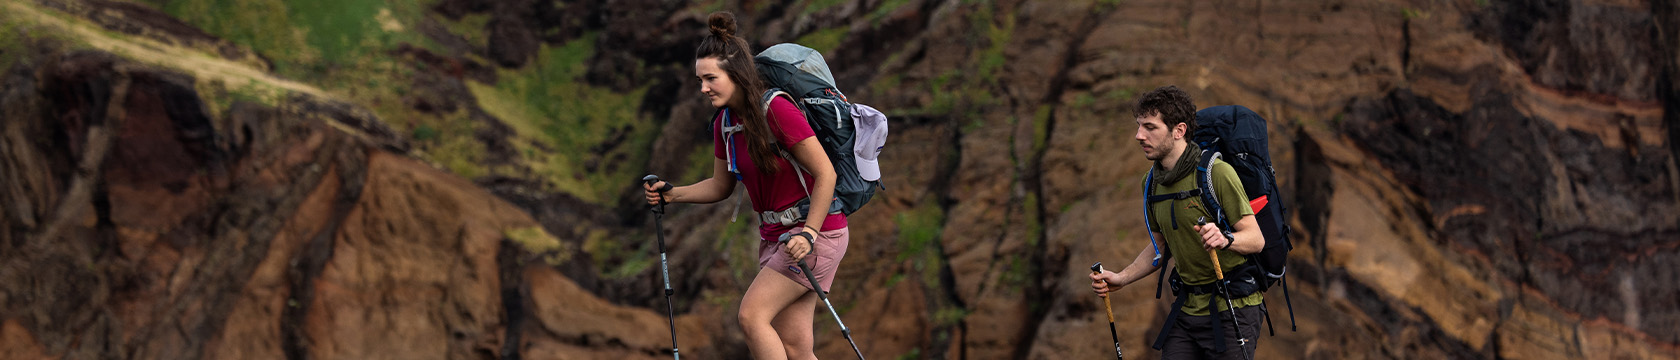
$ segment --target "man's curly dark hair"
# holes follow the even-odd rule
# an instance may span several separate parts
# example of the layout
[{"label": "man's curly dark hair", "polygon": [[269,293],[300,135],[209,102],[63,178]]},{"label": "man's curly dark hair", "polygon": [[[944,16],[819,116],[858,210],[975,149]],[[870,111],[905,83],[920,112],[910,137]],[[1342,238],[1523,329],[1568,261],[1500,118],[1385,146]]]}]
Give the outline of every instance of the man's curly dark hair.
[{"label": "man's curly dark hair", "polygon": [[1139,97],[1133,111],[1134,118],[1140,118],[1159,113],[1164,124],[1170,129],[1181,123],[1188,123],[1186,137],[1193,135],[1197,127],[1194,116],[1196,109],[1191,96],[1186,92],[1174,85],[1166,85],[1150,91]]}]

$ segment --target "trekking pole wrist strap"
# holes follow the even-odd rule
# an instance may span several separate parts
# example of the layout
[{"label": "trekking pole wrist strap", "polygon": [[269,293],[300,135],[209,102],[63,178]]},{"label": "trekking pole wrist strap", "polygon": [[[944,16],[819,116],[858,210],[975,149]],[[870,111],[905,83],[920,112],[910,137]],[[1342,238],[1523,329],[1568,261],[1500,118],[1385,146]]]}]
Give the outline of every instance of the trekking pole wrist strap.
[{"label": "trekking pole wrist strap", "polygon": [[1227,250],[1231,247],[1234,242],[1234,234],[1229,231],[1223,231],[1223,236],[1227,239],[1227,243],[1222,247],[1222,250]]}]

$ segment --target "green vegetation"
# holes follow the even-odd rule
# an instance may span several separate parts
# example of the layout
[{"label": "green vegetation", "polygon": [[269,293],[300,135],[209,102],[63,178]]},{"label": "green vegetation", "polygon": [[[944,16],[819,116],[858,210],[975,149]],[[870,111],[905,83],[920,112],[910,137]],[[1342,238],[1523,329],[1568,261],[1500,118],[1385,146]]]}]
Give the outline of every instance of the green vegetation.
[{"label": "green vegetation", "polygon": [[24,26],[20,20],[12,19],[12,15],[8,14],[0,18],[0,71],[5,71],[10,69],[17,62],[21,60],[24,54],[22,50],[26,45],[25,33]]},{"label": "green vegetation", "polygon": [[914,113],[928,115],[948,115],[961,99],[960,94],[956,92],[946,90],[946,84],[959,77],[961,73],[959,69],[947,69],[947,70],[929,81],[930,92],[932,99],[921,108],[910,112]]},{"label": "green vegetation", "polygon": [[677,184],[691,184],[711,177],[714,170],[714,165],[717,161],[714,155],[712,144],[708,141],[698,148],[690,152],[687,162],[690,166],[681,176],[672,181]]},{"label": "green vegetation", "polygon": [[842,4],[850,0],[812,0],[806,2],[806,5],[801,14],[804,15],[808,15],[825,10],[834,6]]},{"label": "green vegetation", "polygon": [[[65,31],[41,25],[37,19],[32,19],[26,14],[17,14],[10,11],[0,11],[0,71],[6,71],[29,55],[27,48],[38,41],[43,40],[49,40],[68,46],[65,50],[86,48],[90,46],[83,40],[67,35]],[[48,11],[44,13],[49,16],[58,17],[62,14]],[[68,17],[60,17],[61,20],[69,20]]]},{"label": "green vegetation", "polygon": [[899,356],[894,359],[901,360],[913,360],[922,359],[920,346],[915,348],[913,348],[908,352]]},{"label": "green vegetation", "polygon": [[1035,153],[1040,153],[1044,151],[1048,145],[1049,133],[1049,124],[1051,119],[1053,108],[1048,104],[1039,106],[1035,113],[1033,127],[1033,149]]},{"label": "green vegetation", "polygon": [[833,55],[833,51],[837,49],[843,39],[848,32],[846,27],[833,27],[835,28],[824,29],[812,32],[798,38],[795,42],[823,53],[825,57]]},{"label": "green vegetation", "polygon": [[1420,10],[1408,7],[1401,9],[1402,17],[1406,20],[1410,20],[1422,17],[1427,16],[1425,13]]},{"label": "green vegetation", "polygon": [[257,0],[243,1],[221,0],[174,0],[163,6],[162,10],[179,19],[236,44],[253,49],[273,61],[278,70],[288,70],[299,64],[314,63],[319,57],[319,51],[308,45],[307,29],[294,26],[290,9],[282,0]]},{"label": "green vegetation", "polygon": [[1016,21],[1014,12],[1005,14],[1002,27],[994,23],[992,13],[989,7],[979,11],[971,19],[978,29],[985,29],[985,36],[988,41],[988,46],[982,50],[978,57],[980,61],[978,71],[989,84],[996,81],[996,72],[1002,68],[1005,61],[1003,52],[1011,39]]},{"label": "green vegetation", "polygon": [[169,14],[218,36],[254,50],[273,61],[276,72],[288,77],[319,83],[357,73],[358,65],[364,65],[384,52],[401,42],[424,44],[430,43],[417,34],[405,31],[404,19],[417,19],[424,13],[423,4],[378,0],[174,0],[162,5],[162,9]]},{"label": "green vegetation", "polygon": [[[462,109],[440,117],[424,116],[410,116],[415,122],[415,130],[425,127],[437,128],[438,137],[430,139],[417,139],[416,143],[421,146],[423,158],[434,162],[455,174],[470,179],[490,174],[493,169],[488,169],[484,164],[486,145],[471,136],[483,125],[471,120],[466,110]],[[397,113],[388,109],[386,114]],[[397,117],[384,117],[391,120]]]},{"label": "green vegetation", "polygon": [[476,13],[474,14],[467,14],[457,21],[451,21],[441,16],[436,16],[436,20],[441,23],[453,34],[462,36],[470,46],[481,49],[488,47],[488,37],[485,30],[491,17],[489,13]]},{"label": "green vegetation", "polygon": [[943,259],[938,242],[944,225],[944,210],[931,200],[925,200],[915,208],[895,215],[894,221],[898,228],[898,256],[896,261],[910,261],[914,270],[920,273],[922,283],[931,285],[939,283],[939,271],[943,265]]},{"label": "green vegetation", "polygon": [[877,94],[877,96],[886,94],[891,90],[896,88],[902,85],[902,75],[895,73],[876,77],[871,83],[870,86],[873,93]]},{"label": "green vegetation", "polygon": [[1026,259],[1018,254],[1011,254],[1006,256],[1007,260],[1003,266],[1003,270],[998,279],[998,283],[1006,293],[1014,292],[1018,292],[1027,286],[1031,280],[1030,267]]},{"label": "green vegetation", "polygon": [[724,10],[727,2],[723,0],[715,0],[709,2],[693,5],[698,8],[699,14],[704,15],[708,15],[711,13]]},{"label": "green vegetation", "polygon": [[904,273],[893,273],[888,279],[885,284],[884,288],[888,289],[892,288],[907,278]]},{"label": "green vegetation", "polygon": [[1081,93],[1075,97],[1073,105],[1077,108],[1087,108],[1095,104],[1096,104],[1096,99],[1092,94],[1088,93]]},{"label": "green vegetation", "polygon": [[933,98],[919,109],[911,110],[910,114],[977,118],[982,116],[986,107],[996,103],[997,96],[992,93],[999,87],[998,74],[1008,62],[1004,52],[1011,40],[1016,21],[1014,13],[1003,14],[1002,19],[997,19],[991,7],[982,5],[967,16],[974,31],[968,40],[976,50],[971,58],[978,59],[966,68],[952,68],[927,82]]},{"label": "green vegetation", "polygon": [[540,258],[546,263],[557,266],[570,259],[575,251],[569,246],[538,226],[528,226],[504,231],[504,237],[512,241],[531,253],[544,255]]},{"label": "green vegetation", "polygon": [[[1023,248],[1023,251],[1006,255],[1007,260],[999,277],[999,285],[1007,291],[1018,291],[1031,284],[1036,265],[1032,263],[1031,258],[1026,254],[1029,250]],[[1028,192],[1021,204],[1021,215],[1023,219],[1025,243],[1026,248],[1034,248],[1043,242],[1044,227],[1040,220],[1040,199],[1036,193]]]},{"label": "green vegetation", "polygon": [[910,0],[886,0],[882,2],[867,16],[872,26],[878,26],[881,20],[883,20],[889,15],[910,2]]},{"label": "green vegetation", "polygon": [[[537,177],[549,181],[551,186],[591,203],[606,205],[613,202],[628,185],[623,179],[633,179],[638,166],[625,166],[645,163],[647,146],[656,134],[653,121],[637,114],[646,86],[623,94],[587,85],[579,79],[588,71],[586,62],[594,53],[596,35],[590,34],[557,47],[543,46],[533,64],[518,70],[499,70],[499,81],[493,86],[468,81],[468,87],[484,110],[513,128],[518,136],[529,141],[515,143]],[[524,151],[533,147],[559,150],[555,151]],[[600,146],[611,142],[616,146]]]},{"label": "green vegetation", "polygon": [[[758,247],[760,239],[756,225],[758,223],[752,218],[750,204],[745,204],[743,198],[741,206],[747,210],[737,214],[734,221],[726,223],[718,235],[713,249],[725,254],[723,258],[729,265],[731,275],[737,284],[742,284],[741,291],[747,290],[745,284],[750,284],[756,274],[758,254]],[[720,205],[734,207],[736,199],[725,199]],[[736,196],[746,196],[742,194]]]},{"label": "green vegetation", "polygon": [[971,311],[958,307],[946,307],[938,310],[934,313],[933,319],[935,324],[942,326],[948,326],[960,323]]},{"label": "green vegetation", "polygon": [[1028,192],[1025,197],[1023,203],[1025,222],[1027,234],[1027,244],[1030,246],[1037,246],[1042,239],[1040,238],[1044,231],[1043,224],[1039,221],[1040,213],[1040,200],[1035,192]]},{"label": "green vegetation", "polygon": [[610,236],[605,230],[594,229],[587,232],[582,243],[582,251],[590,256],[598,271],[603,277],[611,279],[622,279],[642,275],[658,261],[649,249],[651,242],[643,242]]},{"label": "green vegetation", "polygon": [[[473,137],[481,125],[465,110],[442,114],[421,113],[404,104],[417,70],[409,63],[394,59],[390,51],[405,43],[436,50],[440,47],[409,28],[429,16],[424,5],[416,2],[389,2],[382,0],[309,0],[289,1],[267,0],[155,0],[162,10],[212,34],[257,52],[273,62],[273,71],[285,77],[309,83],[345,98],[349,102],[366,106],[390,126],[414,138],[418,156],[463,177],[473,178],[495,173],[485,165],[485,145]],[[247,84],[234,88],[218,84],[199,84],[201,94],[206,94],[214,114],[223,112],[236,100],[250,100],[275,105],[287,91],[281,89]],[[482,46],[484,25],[490,17],[483,15],[471,15],[455,22],[439,19],[447,28]],[[548,148],[561,150],[576,148]]]}]

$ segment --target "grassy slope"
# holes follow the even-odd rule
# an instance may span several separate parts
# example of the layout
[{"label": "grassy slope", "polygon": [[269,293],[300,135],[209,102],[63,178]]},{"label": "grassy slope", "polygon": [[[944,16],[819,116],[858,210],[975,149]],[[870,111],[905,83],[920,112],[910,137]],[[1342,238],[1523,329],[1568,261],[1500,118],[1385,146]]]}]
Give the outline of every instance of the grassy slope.
[{"label": "grassy slope", "polygon": [[[311,45],[300,52],[319,51],[341,59],[322,63],[292,64],[276,61],[276,67],[292,66],[303,73],[302,80],[317,78],[314,84],[282,78],[245,64],[226,60],[217,55],[217,49],[189,48],[110,31],[77,17],[22,2],[0,2],[0,69],[9,69],[20,62],[37,61],[30,49],[36,42],[51,42],[56,51],[87,49],[109,52],[143,64],[179,71],[193,75],[196,89],[218,122],[234,101],[249,101],[274,105],[289,94],[300,93],[327,99],[346,100],[373,108],[386,121],[408,117],[415,120],[409,127],[437,126],[445,129],[428,141],[434,158],[453,159],[483,148],[483,144],[472,141],[471,132],[458,130],[474,126],[462,112],[442,116],[417,116],[399,101],[404,89],[397,81],[403,76],[412,76],[413,70],[378,52],[373,56],[350,56],[355,53],[394,45],[394,39],[402,39],[408,35],[392,35],[361,41],[353,47],[349,41],[324,40],[318,48]],[[571,251],[542,228],[511,229],[507,236],[533,252],[550,254],[541,259],[553,264],[563,261]],[[380,9],[373,12],[382,23],[373,28],[354,27],[361,31],[393,31],[390,10]],[[359,130],[334,122],[327,123],[345,132],[358,135]],[[330,75],[351,76],[338,81],[319,81]],[[255,22],[246,24],[255,30],[268,25]],[[247,40],[246,46],[259,41],[273,40]],[[287,19],[282,14],[269,19]],[[583,89],[579,93],[588,93],[594,89]]]},{"label": "grassy slope", "polygon": [[[638,166],[619,166],[644,163],[646,148],[657,130],[653,121],[637,113],[644,88],[623,94],[585,84],[580,79],[594,50],[593,35],[558,45],[544,45],[535,61],[521,69],[498,69],[496,84],[466,83],[482,109],[515,130],[516,166],[498,167],[487,165],[485,145],[473,136],[486,125],[473,121],[465,110],[450,114],[421,113],[404,104],[417,68],[389,52],[404,43],[445,54],[449,53],[429,39],[411,30],[421,21],[436,21],[477,48],[485,46],[487,15],[469,15],[455,22],[429,12],[432,1],[392,0],[149,0],[152,4],[187,22],[254,51],[271,60],[278,75],[314,85],[373,110],[386,124],[413,137],[417,155],[465,178],[499,175],[541,180],[550,188],[599,205],[613,205]],[[621,135],[622,141],[596,155],[590,148]]]}]

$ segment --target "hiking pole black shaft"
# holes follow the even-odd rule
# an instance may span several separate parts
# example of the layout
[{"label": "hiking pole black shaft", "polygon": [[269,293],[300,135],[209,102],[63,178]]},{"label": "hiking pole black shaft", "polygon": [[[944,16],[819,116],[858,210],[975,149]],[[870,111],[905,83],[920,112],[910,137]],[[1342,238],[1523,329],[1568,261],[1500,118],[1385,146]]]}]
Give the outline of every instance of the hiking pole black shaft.
[{"label": "hiking pole black shaft", "polygon": [[[799,269],[807,278],[813,289],[835,319],[841,330],[844,337],[849,343],[860,360],[864,360],[864,357],[852,337],[850,331],[843,322],[827,297],[820,284],[809,267],[803,259],[798,262]],[[784,244],[792,238],[795,233],[785,233],[779,237],[779,242]],[[807,238],[807,240],[810,244],[814,252],[814,240]]]},{"label": "hiking pole black shaft", "polygon": [[[672,354],[674,360],[680,360],[680,354],[678,348],[674,325],[674,308],[671,298],[673,294],[668,267],[665,243],[663,237],[662,218],[665,202],[664,193],[674,188],[668,181],[663,187],[656,189],[660,195],[659,202],[650,208],[655,217],[655,227],[658,249],[660,253],[660,261],[664,290],[664,295],[667,302],[667,313],[672,342]],[[647,175],[642,180],[649,186],[659,182],[658,175]]]},{"label": "hiking pole black shaft", "polygon": [[[1114,343],[1114,348],[1118,359],[1123,360],[1123,353],[1121,352],[1120,343],[1118,339],[1113,312],[1109,297],[1103,295],[1103,299],[1107,313],[1109,323],[1109,327],[1111,331],[1111,337]],[[1102,271],[1101,263],[1099,262],[1092,265],[1091,269],[1094,274],[1100,276]]]},{"label": "hiking pole black shaft", "polygon": [[[1217,250],[1209,249],[1208,253],[1212,261],[1216,275],[1217,287],[1227,302],[1227,307],[1233,320],[1233,329],[1237,334],[1239,345],[1243,353],[1245,359],[1252,359],[1246,347],[1248,339],[1241,334],[1241,330],[1242,326],[1224,279],[1223,270],[1217,254]],[[1198,220],[1198,226],[1206,226],[1205,217]]]}]

